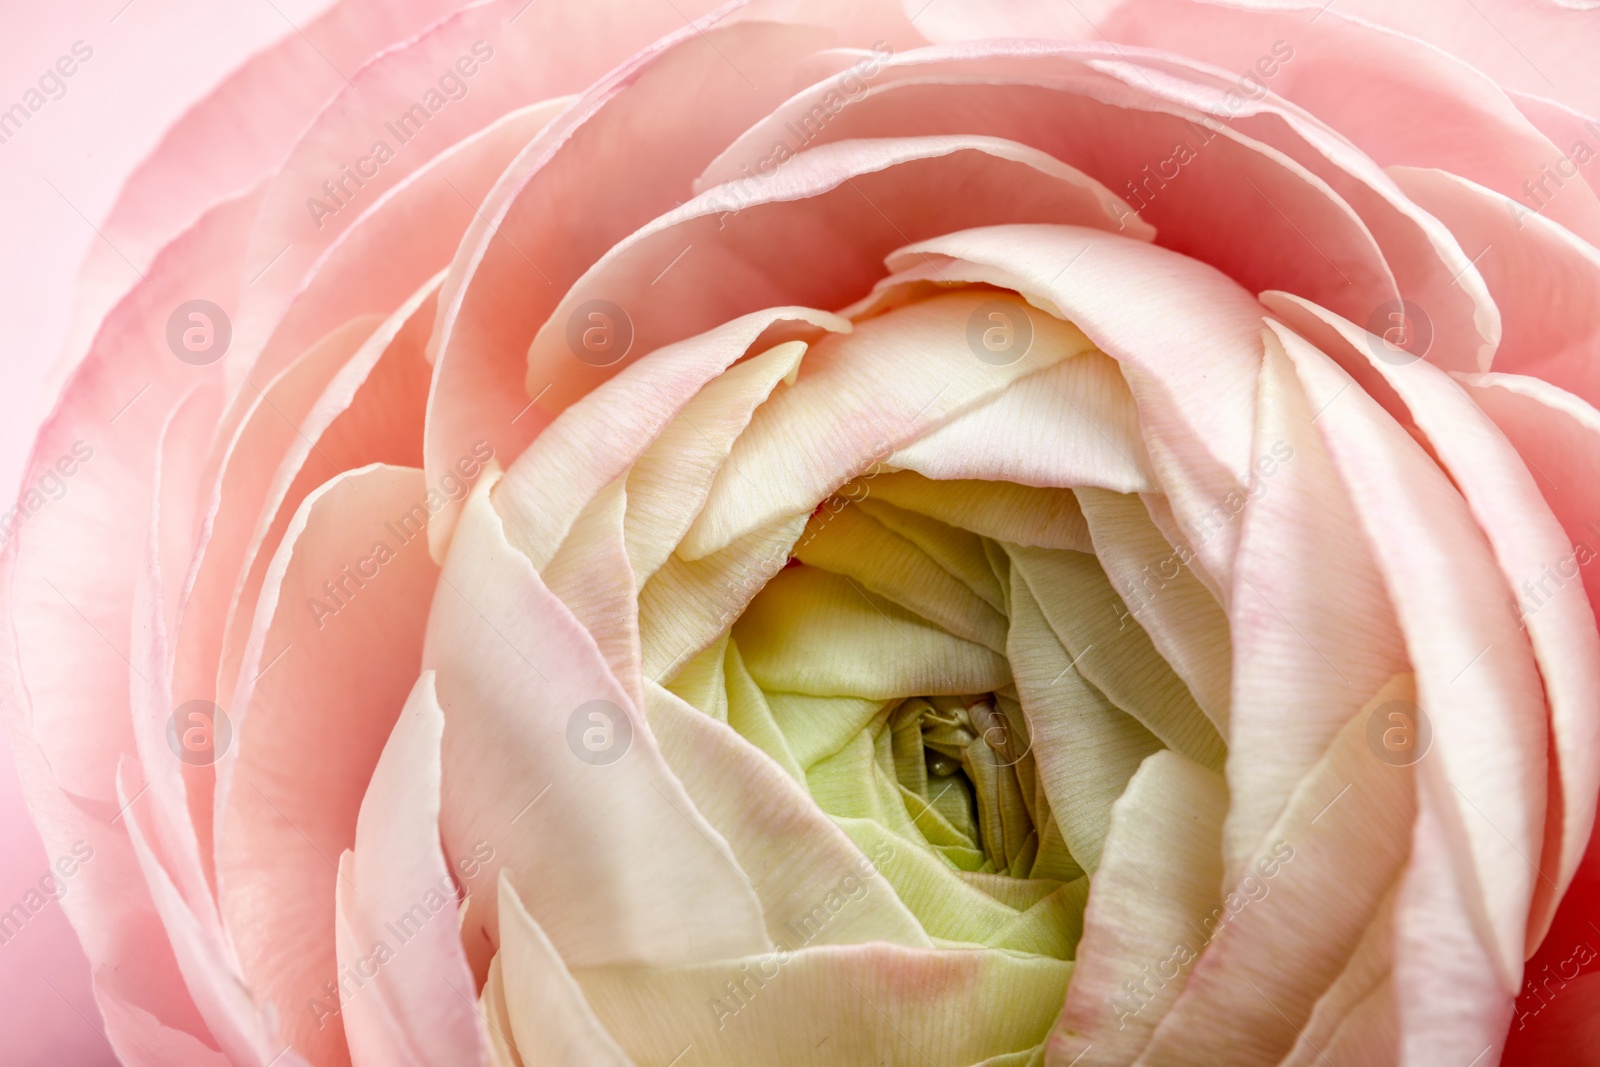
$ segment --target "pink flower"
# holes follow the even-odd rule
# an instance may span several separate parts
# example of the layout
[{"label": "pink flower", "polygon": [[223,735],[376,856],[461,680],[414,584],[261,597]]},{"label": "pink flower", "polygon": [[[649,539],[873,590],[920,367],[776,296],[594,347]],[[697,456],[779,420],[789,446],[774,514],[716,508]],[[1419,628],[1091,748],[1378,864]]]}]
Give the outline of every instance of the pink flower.
[{"label": "pink flower", "polygon": [[[1063,6],[1035,0],[687,3],[491,0],[456,11],[349,0],[239,71],[185,117],[126,186],[86,272],[66,383],[6,521],[4,675],[22,777],[51,854],[77,857],[64,908],[89,954],[108,1039],[128,1064],[972,1064],[1580,1062],[1592,1046],[1600,875],[1586,858],[1600,780],[1600,642],[1592,606],[1600,551],[1600,213],[1593,15],[1532,2],[1254,7],[1167,0]],[[135,256],[143,280],[119,292],[111,255]],[[325,64],[348,75],[323,101]]]}]

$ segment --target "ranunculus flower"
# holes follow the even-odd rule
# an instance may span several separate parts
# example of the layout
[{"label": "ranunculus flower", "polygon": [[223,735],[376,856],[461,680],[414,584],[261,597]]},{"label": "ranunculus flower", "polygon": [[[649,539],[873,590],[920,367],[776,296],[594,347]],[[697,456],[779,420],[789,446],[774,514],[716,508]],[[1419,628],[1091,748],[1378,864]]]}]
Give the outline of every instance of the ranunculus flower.
[{"label": "ranunculus flower", "polygon": [[[1004,1065],[1594,1062],[1596,873],[1584,865],[1600,778],[1600,569],[1600,236],[1597,14],[1526,1],[1242,7],[1179,0],[911,2],[485,1],[433,21],[432,4],[344,1],[196,106],[127,185],[86,274],[67,381],[7,523],[5,681],[29,801],[53,854],[89,853],[62,902],[88,950],[109,1041],[128,1064]],[[125,293],[110,284],[112,255],[132,257],[144,277]]]}]

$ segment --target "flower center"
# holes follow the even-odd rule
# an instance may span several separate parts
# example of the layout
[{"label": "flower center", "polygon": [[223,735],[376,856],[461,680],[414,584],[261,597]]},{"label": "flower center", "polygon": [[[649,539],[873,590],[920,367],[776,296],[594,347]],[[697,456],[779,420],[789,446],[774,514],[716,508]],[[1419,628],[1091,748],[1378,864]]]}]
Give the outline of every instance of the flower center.
[{"label": "flower center", "polygon": [[1028,875],[1038,851],[1039,836],[1022,782],[1035,778],[1021,709],[1013,701],[1010,716],[995,693],[977,695],[916,697],[892,706],[886,719],[897,782],[907,793],[912,819],[934,850],[962,870],[999,872],[1021,877]]},{"label": "flower center", "polygon": [[[1076,489],[993,480],[930,477],[914,469],[917,453],[888,450],[878,463],[806,514],[777,519],[730,543],[689,537],[640,593],[663,635],[673,611],[731,622],[710,646],[680,662],[666,641],[662,684],[772,757],[859,848],[937,944],[988,946],[1071,960],[1081,928],[1090,875],[1098,865],[1114,804],[1143,760],[1165,747],[1219,771],[1227,751],[1217,724],[1225,716],[1229,654],[1226,621],[1196,574],[1162,564],[1172,553],[1139,495],[1094,487]],[[755,469],[791,438],[770,428],[734,469],[716,520],[733,526],[737,500],[752,511],[760,505]],[[795,424],[793,440],[811,432],[801,380],[774,395],[766,426]],[[1188,679],[1202,682],[1208,705],[1200,705]],[[1178,650],[1183,676],[1165,657]],[[1092,361],[1106,358],[1091,351],[1071,358]]]}]

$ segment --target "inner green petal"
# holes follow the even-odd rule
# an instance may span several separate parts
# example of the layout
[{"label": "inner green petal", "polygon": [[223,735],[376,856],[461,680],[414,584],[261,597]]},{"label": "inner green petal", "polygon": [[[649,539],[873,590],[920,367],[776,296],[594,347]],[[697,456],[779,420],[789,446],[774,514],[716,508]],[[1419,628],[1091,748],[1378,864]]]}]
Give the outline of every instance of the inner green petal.
[{"label": "inner green petal", "polygon": [[727,723],[799,781],[868,856],[885,856],[879,871],[936,943],[993,947],[1071,960],[1111,804],[1143,756],[1167,744],[1208,765],[1221,764],[1226,748],[1190,693],[1126,610],[1099,565],[1072,492],[983,482],[940,482],[900,472],[861,479],[806,519],[788,560],[719,639],[682,665],[667,684],[681,698]]}]

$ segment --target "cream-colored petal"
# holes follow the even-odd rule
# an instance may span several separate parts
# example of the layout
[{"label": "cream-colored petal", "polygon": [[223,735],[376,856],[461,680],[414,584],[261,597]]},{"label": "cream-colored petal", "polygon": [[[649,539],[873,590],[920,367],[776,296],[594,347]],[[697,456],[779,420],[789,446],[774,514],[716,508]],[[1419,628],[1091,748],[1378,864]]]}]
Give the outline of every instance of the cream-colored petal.
[{"label": "cream-colored petal", "polygon": [[691,562],[673,553],[645,585],[638,598],[644,677],[668,685],[679,669],[726,633],[751,600],[788,561],[790,550],[803,529],[807,516],[798,515],[747,536],[711,555]]},{"label": "cream-colored petal", "polygon": [[[1072,323],[1121,366],[1138,407],[1140,430],[1152,472],[1186,529],[1248,482],[1250,420],[1262,349],[1260,307],[1251,292],[1199,261],[1144,242],[1073,226],[1024,225],[977,228],[918,242],[890,256],[888,265],[901,273],[880,283],[880,290],[891,291],[902,278],[985,283],[1022,293],[1043,313],[1034,315],[1035,324],[1052,316]],[[1218,536],[1192,546],[1227,591],[1236,532],[1226,525]]]},{"label": "cream-colored petal", "polygon": [[[439,700],[445,711],[442,835],[452,861],[468,854],[480,839],[494,848],[488,874],[510,867],[523,901],[565,959],[577,964],[666,963],[715,958],[769,946],[757,898],[721,836],[702,819],[661,755],[641,711],[634,708],[585,629],[544,585],[528,559],[512,545],[490,499],[493,471],[476,485],[455,531],[430,616],[422,664],[436,671]],[[474,895],[462,936],[469,949],[494,944],[496,897]],[[609,729],[599,750],[584,744],[597,716]],[[560,857],[562,878],[541,876],[553,857]]]},{"label": "cream-colored petal", "polygon": [[1020,379],[993,398],[983,402],[894,453],[888,461],[891,466],[913,470],[933,479],[979,479],[1043,487],[1097,486],[1123,493],[1150,491],[1134,402],[1116,362],[1097,352],[1087,352]]},{"label": "cream-colored petal", "polygon": [[495,959],[503,986],[504,1003],[518,1055],[527,1067],[634,1067],[634,1062],[619,1046],[593,1012],[581,988],[545,932],[523,906],[512,883],[511,872],[503,869],[497,882],[500,950]]},{"label": "cream-colored petal", "polygon": [[1222,778],[1175,753],[1163,750],[1145,760],[1113,810],[1105,855],[1093,878],[1073,981],[1061,1016],[1051,1035],[1045,1062],[1054,1067],[1129,1064],[1146,1044],[1165,1011],[1178,996],[1196,955],[1204,947],[1201,921],[1217,906],[1222,875],[1220,835],[1227,794]]},{"label": "cream-colored petal", "polygon": [[582,510],[558,550],[540,574],[545,584],[585,627],[601,651],[612,672],[637,706],[642,706],[641,644],[639,635],[635,581],[624,539],[624,514],[629,509],[624,479],[619,478],[606,487]]},{"label": "cream-colored petal", "polygon": [[781,1063],[789,1067],[835,1067],[840,1064],[871,1064],[875,1067],[963,1067],[998,1054],[1031,1048],[1041,1040],[1062,1001],[1073,964],[997,950],[930,950],[875,944],[859,946],[826,946],[674,969],[599,969],[574,973],[595,1011],[637,1063],[666,1065],[677,1055],[702,1067],[749,1067]]},{"label": "cream-colored petal", "polygon": [[992,607],[1003,613],[1005,608],[1004,592],[989,565],[980,536],[968,530],[939,521],[924,514],[891,505],[881,495],[873,498],[869,482],[868,492],[855,502],[854,506],[900,536],[910,541]]},{"label": "cream-colored petal", "polygon": [[1025,375],[1090,350],[1085,338],[1069,323],[1037,315],[1032,346],[1018,361],[1002,367],[979,360],[967,343],[968,321],[994,293],[960,291],[936,296],[860,323],[852,333],[822,338],[809,351],[797,383],[763,404],[735,445],[678,552],[690,559],[710,554],[751,531],[796,514],[809,512],[830,493],[967,407],[988,398]]},{"label": "cream-colored petal", "polygon": [[727,687],[728,723],[732,729],[765,753],[797,782],[804,782],[807,774],[797,760],[780,725],[775,718],[765,693],[749,673],[737,644],[730,636],[725,653],[724,673]]},{"label": "cream-colored petal", "polygon": [[1229,737],[1233,653],[1227,617],[1218,601],[1195,573],[1189,552],[1175,548],[1162,534],[1139,497],[1093,488],[1079,488],[1076,493],[1090,530],[1097,557],[1121,597],[1130,616],[1138,619],[1158,650],[1190,690],[1223,737]]},{"label": "cream-colored petal", "polygon": [[794,555],[804,563],[836,573],[938,625],[954,635],[1003,653],[1007,620],[914,544],[856,507],[846,506],[835,512],[824,509],[811,517],[805,532],[796,543]]},{"label": "cream-colored petal", "polygon": [[1223,739],[1167,662],[1159,654],[1136,619],[1130,619],[1121,601],[1094,557],[1085,553],[1054,552],[1007,546],[1015,569],[1021,572],[1049,624],[1073,658],[1074,668],[1118,707],[1132,715],[1166,745],[1207,767],[1220,770],[1227,751]]},{"label": "cream-colored petal", "polygon": [[767,696],[768,703],[798,762],[806,768],[835,753],[869,725],[885,705],[885,701],[868,698],[816,696],[802,693],[770,692]]},{"label": "cream-colored petal", "polygon": [[628,553],[640,588],[669,557],[705,502],[713,482],[739,435],[744,431],[758,406],[786,379],[792,383],[806,348],[802,342],[783,343],[726,369],[686,403],[647,450],[635,462],[627,477],[629,501],[625,528]]},{"label": "cream-colored petal", "polygon": [[1130,715],[1117,708],[1071,666],[1071,658],[1048,623],[1019,571],[1013,573],[1013,612],[1008,652],[1029,724],[1034,759],[1053,819],[1073,858],[1084,870],[1093,872],[1100,864],[1112,806],[1146,757],[1161,749],[1161,742]]},{"label": "cream-colored petal", "polygon": [[883,500],[897,507],[922,514],[991,539],[1040,548],[1094,551],[1088,530],[1074,495],[1067,489],[1042,489],[1009,483],[972,480],[934,481],[910,471],[863,479],[866,498]]},{"label": "cream-colored petal", "polygon": [[[697,807],[728,841],[762,902],[768,933],[775,944],[797,945],[798,930],[809,930],[809,943],[834,944],[875,941],[926,947],[931,944],[918,922],[889,888],[876,881],[880,860],[858,847],[819,809],[803,788],[737,734],[696,711],[653,682],[646,693],[650,720],[668,762],[681,777]],[[813,912],[831,891],[857,898],[850,910],[824,922]]]},{"label": "cream-colored petal", "polygon": [[706,384],[724,372],[775,322],[805,322],[824,329],[849,329],[849,324],[833,315],[801,308],[776,308],[741,316],[697,336],[661,348],[639,358],[564,410],[509,466],[496,493],[495,505],[505,516],[509,539],[542,571],[584,507],[605,486],[623,474]]},{"label": "cream-colored petal", "polygon": [[1011,681],[1005,659],[985,648],[956,637],[842,577],[815,567],[786,568],[771,580],[736,623],[733,632],[753,677],[767,690],[886,699],[911,694],[962,694],[988,692]]},{"label": "cream-colored petal", "polygon": [[515,1047],[514,1030],[506,1000],[498,953],[490,964],[486,980],[480,993],[478,1005],[487,1033],[492,1067],[527,1067]]},{"label": "cream-colored petal", "polygon": [[967,873],[954,870],[934,853],[885,829],[879,822],[870,819],[842,818],[837,820],[865,854],[875,857],[878,871],[931,937],[943,944],[957,943],[1007,949],[1065,960],[1071,959],[1081,932],[1082,903],[1089,884],[1082,878],[1064,893],[1061,885],[1025,908],[1017,908],[999,900],[964,880]]},{"label": "cream-colored petal", "polygon": [[721,638],[684,664],[666,686],[669,691],[703,713],[724,724],[728,722],[729,701],[725,665],[729,636],[725,633]]}]

